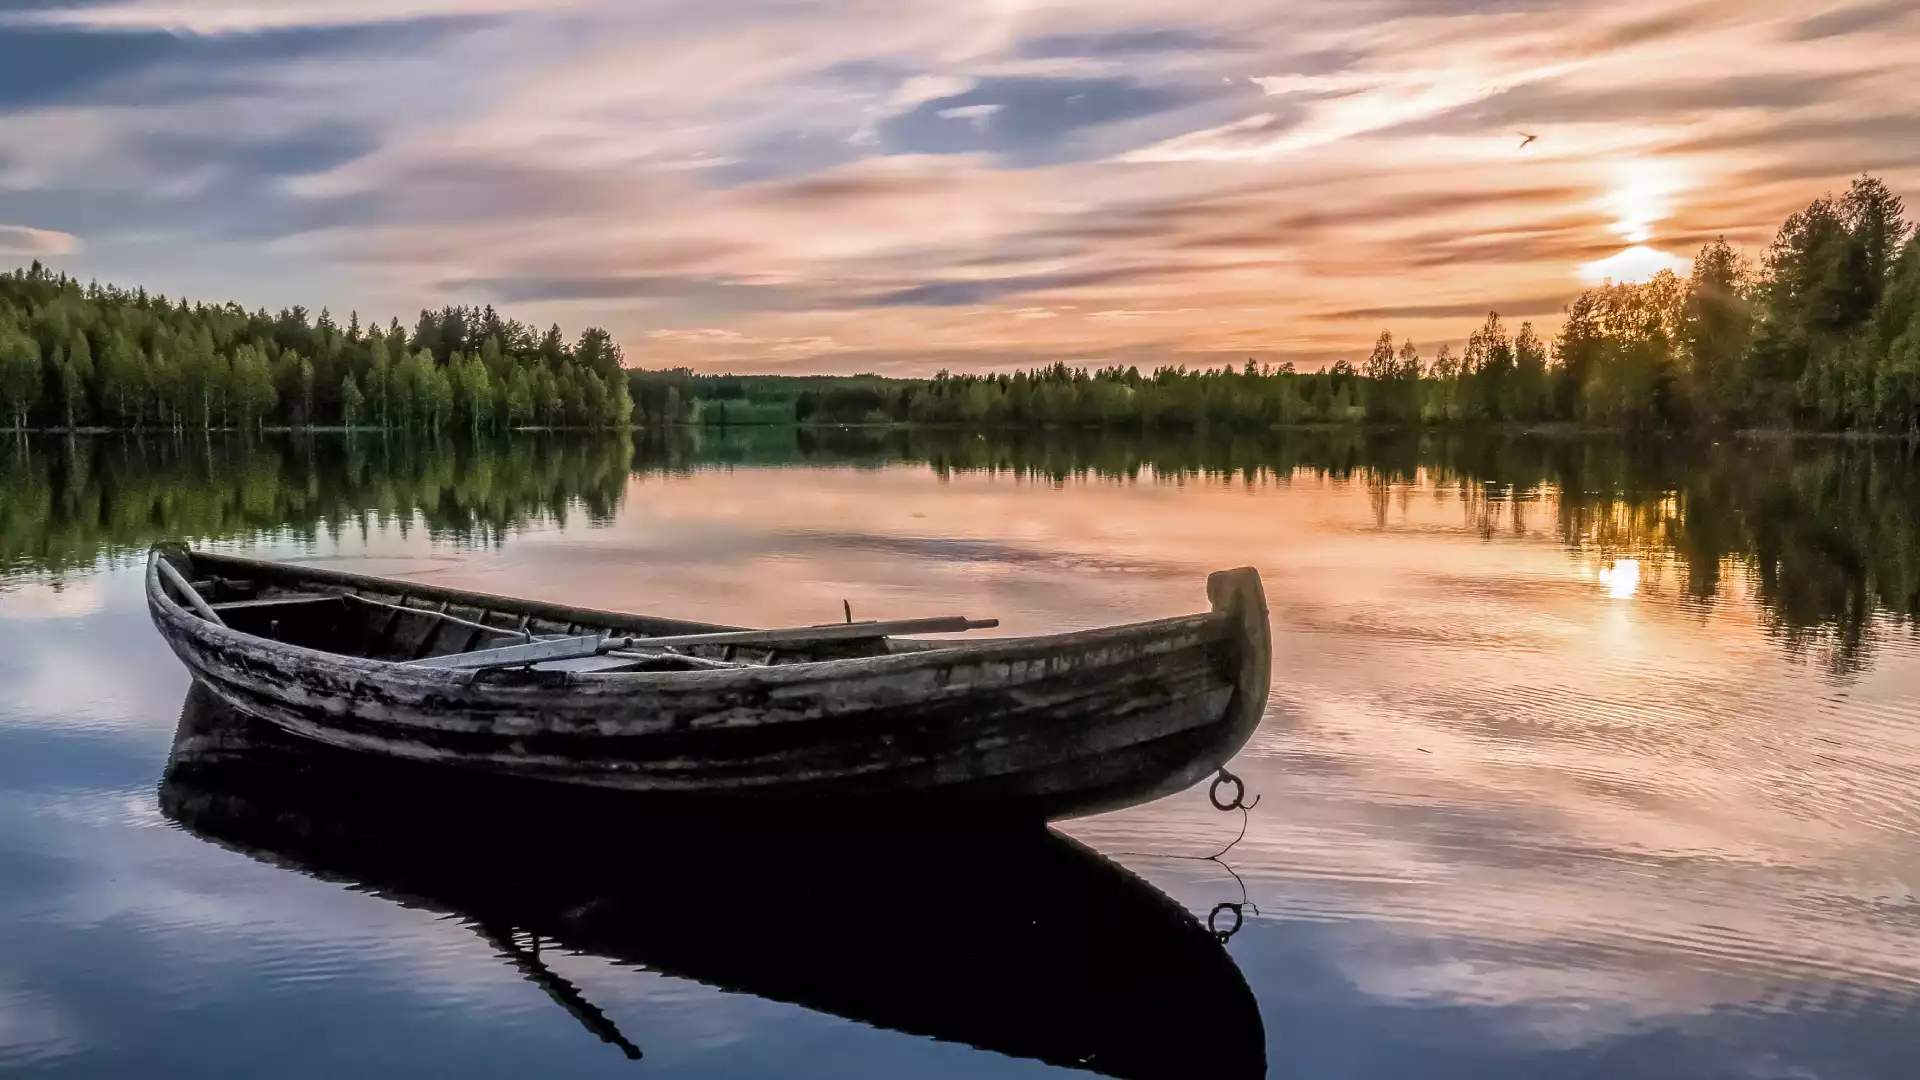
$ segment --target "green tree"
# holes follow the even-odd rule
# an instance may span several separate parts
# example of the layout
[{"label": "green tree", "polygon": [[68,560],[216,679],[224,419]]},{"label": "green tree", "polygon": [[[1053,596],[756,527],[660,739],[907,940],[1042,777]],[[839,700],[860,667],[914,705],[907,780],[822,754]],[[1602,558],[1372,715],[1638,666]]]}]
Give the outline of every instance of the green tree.
[{"label": "green tree", "polygon": [[602,378],[621,375],[623,362],[621,349],[604,329],[591,327],[583,331],[572,352],[575,361]]},{"label": "green tree", "polygon": [[606,422],[608,426],[623,429],[632,428],[634,407],[629,391],[628,383],[624,376],[609,375],[604,377],[604,398],[607,403]]},{"label": "green tree", "polygon": [[242,345],[234,351],[232,365],[233,404],[239,413],[242,427],[257,430],[262,426],[278,405],[280,398],[270,363],[263,352],[250,345]]},{"label": "green tree", "polygon": [[1546,417],[1551,413],[1551,389],[1548,371],[1548,352],[1529,320],[1523,322],[1512,343],[1515,418],[1531,420]]},{"label": "green tree", "polygon": [[99,375],[105,400],[110,403],[117,422],[124,426],[134,426],[139,422],[142,403],[145,395],[146,357],[139,352],[125,332],[117,330],[109,334],[101,359]]},{"label": "green tree", "polygon": [[16,429],[25,429],[30,411],[38,404],[42,391],[42,358],[38,342],[8,313],[0,309],[0,404]]},{"label": "green tree", "polygon": [[393,367],[385,338],[375,333],[369,340],[365,392],[372,417],[382,429],[390,429],[393,425]]},{"label": "green tree", "polygon": [[1743,258],[1722,238],[1701,248],[1689,280],[1683,334],[1687,352],[1688,394],[1698,412],[1707,419],[1718,421],[1738,415],[1748,373],[1743,369],[1753,341],[1753,312],[1747,296],[1752,285],[1752,271]]},{"label": "green tree", "polygon": [[508,384],[507,405],[507,416],[511,426],[522,426],[530,423],[533,411],[533,386],[526,369],[522,367],[516,367]]},{"label": "green tree", "polygon": [[560,421],[563,401],[557,379],[551,369],[543,366],[539,370],[535,380],[535,405],[542,425],[549,427],[557,426]]},{"label": "green tree", "polygon": [[1393,390],[1398,380],[1398,359],[1394,340],[1390,332],[1382,330],[1360,371],[1371,385],[1367,403],[1367,413],[1370,419],[1388,421],[1400,419],[1399,399]]},{"label": "green tree", "polygon": [[352,428],[358,425],[365,402],[364,396],[355,378],[349,373],[343,381],[341,389],[341,399],[343,419],[346,426]]},{"label": "green tree", "polygon": [[67,430],[76,430],[80,419],[85,418],[88,394],[88,384],[95,374],[89,342],[84,333],[74,333],[63,355],[56,353],[56,362],[59,367],[60,388]]},{"label": "green tree", "polygon": [[[313,362],[303,356],[295,354],[295,380],[300,395],[301,411],[300,422],[302,426],[309,426],[314,423],[315,369]],[[321,316],[326,317],[325,308]]]}]

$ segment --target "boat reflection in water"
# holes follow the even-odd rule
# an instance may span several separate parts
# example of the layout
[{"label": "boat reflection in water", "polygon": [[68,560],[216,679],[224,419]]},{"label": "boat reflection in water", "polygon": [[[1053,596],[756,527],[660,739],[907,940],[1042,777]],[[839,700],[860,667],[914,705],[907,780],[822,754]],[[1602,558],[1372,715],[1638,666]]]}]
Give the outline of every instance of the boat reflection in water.
[{"label": "boat reflection in water", "polygon": [[197,685],[186,700],[159,796],[164,814],[200,838],[319,879],[347,883],[403,905],[456,915],[593,1032],[637,1059],[642,1050],[540,959],[543,949],[586,954],[899,1031],[1118,1077],[1264,1077],[1265,1037],[1255,998],[1221,943],[1184,908],[1120,866],[1043,827],[967,834],[876,827],[828,832],[795,824],[694,822],[693,814],[636,813],[612,793],[539,785],[346,754],[297,739],[231,710]]}]

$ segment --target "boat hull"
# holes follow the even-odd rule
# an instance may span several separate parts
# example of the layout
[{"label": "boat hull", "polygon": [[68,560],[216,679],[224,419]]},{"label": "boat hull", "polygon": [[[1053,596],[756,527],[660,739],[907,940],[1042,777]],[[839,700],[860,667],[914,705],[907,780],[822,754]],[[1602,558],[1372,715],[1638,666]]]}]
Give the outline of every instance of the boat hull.
[{"label": "boat hull", "polygon": [[[294,733],[343,749],[670,798],[832,806],[882,804],[1056,819],[1142,802],[1183,789],[1212,773],[1241,748],[1259,721],[1267,697],[1267,621],[1257,573],[1224,571],[1209,581],[1215,609],[1196,615],[1066,635],[947,644],[869,657],[719,670],[616,673],[514,670],[481,672],[426,668],[308,648],[218,625],[174,600],[157,572],[160,558],[191,560],[181,570],[301,576],[295,567],[157,550],[148,567],[149,606],[156,628],[195,677],[224,702]],[[510,610],[527,602],[409,585],[415,595]],[[559,608],[591,625],[630,625],[634,616]],[[316,585],[390,587],[396,583],[329,572]],[[653,620],[649,628],[697,626]]]}]

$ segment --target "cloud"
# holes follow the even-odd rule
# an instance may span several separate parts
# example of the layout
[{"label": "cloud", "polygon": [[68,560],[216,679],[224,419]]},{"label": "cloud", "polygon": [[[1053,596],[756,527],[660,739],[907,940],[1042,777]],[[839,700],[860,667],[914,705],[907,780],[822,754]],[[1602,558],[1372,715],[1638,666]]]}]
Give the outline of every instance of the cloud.
[{"label": "cloud", "polygon": [[279,0],[268,5],[252,0],[84,0],[30,0],[0,6],[0,26],[76,27],[92,30],[146,30],[178,34],[217,35],[353,24],[396,23],[444,16],[468,16],[570,6],[563,0]]},{"label": "cloud", "polygon": [[646,335],[649,340],[699,349],[709,362],[762,359],[785,363],[798,359],[815,357],[840,350],[841,344],[829,336],[789,337],[773,337],[750,335],[719,327],[694,327],[696,328],[655,330]]},{"label": "cloud", "polygon": [[1606,28],[1583,42],[1582,46],[1586,51],[1597,52],[1631,47],[1670,38],[1709,24],[1714,17],[1713,4],[1696,4],[1646,17],[1635,18]]},{"label": "cloud", "polygon": [[1105,284],[1139,276],[1139,272],[1130,270],[1046,273],[973,280],[932,282],[865,297],[857,301],[858,305],[879,307],[956,306],[977,305],[1016,295]]},{"label": "cloud", "polygon": [[1246,47],[1227,36],[1178,27],[1143,27],[1105,32],[1070,33],[1052,34],[1029,39],[1020,43],[1013,51],[1016,56],[1033,59],[1077,57],[1128,57],[1142,54],[1229,51]]},{"label": "cloud", "polygon": [[1126,77],[1098,78],[1005,77],[983,79],[960,92],[930,98],[882,122],[876,131],[880,144],[890,153],[929,154],[989,153],[1004,156],[1016,164],[1033,165],[1083,158],[1099,142],[1085,138],[1091,130],[1155,116],[1222,96],[1224,89],[1216,86],[1151,85]]},{"label": "cloud", "polygon": [[1563,295],[1514,298],[1503,300],[1358,308],[1329,313],[1328,318],[1373,321],[1396,319],[1451,319],[1483,317],[1491,311],[1510,317],[1557,314],[1565,309],[1568,301]]},{"label": "cloud", "polygon": [[1213,128],[1180,136],[1128,154],[1131,161],[1157,162],[1257,160],[1273,156],[1283,151],[1287,134],[1300,128],[1308,115],[1304,108],[1292,107],[1284,112],[1266,111]]},{"label": "cloud", "polygon": [[137,137],[129,149],[155,171],[169,173],[212,166],[242,175],[255,183],[262,178],[305,175],[330,170],[371,152],[377,145],[377,133],[367,126],[334,122],[319,122],[281,133],[262,135],[238,135],[229,132],[153,133]]},{"label": "cloud", "polygon": [[465,16],[407,20],[381,24],[315,26],[207,36],[156,30],[101,30],[63,26],[9,25],[0,21],[0,108],[94,101],[149,107],[250,88],[235,81],[246,74],[271,76],[272,66],[315,57],[404,53],[454,31],[476,25]]},{"label": "cloud", "polygon": [[1295,74],[1257,77],[1253,80],[1278,101],[1262,113],[1214,128],[1189,133],[1130,153],[1129,160],[1147,162],[1222,161],[1266,161],[1434,117],[1531,83],[1559,77],[1579,68],[1575,61],[1503,63],[1482,66],[1469,63],[1443,68],[1406,68],[1391,66],[1321,75]]},{"label": "cloud", "polygon": [[[1765,125],[1707,134],[1684,141],[1680,147],[1691,152],[1751,151],[1788,144],[1821,145],[1852,141],[1868,144],[1878,161],[1897,164],[1912,163],[1914,155],[1899,153],[1920,138],[1920,115],[1910,112],[1843,116],[1812,116],[1789,120],[1774,120]],[[1855,171],[1851,166],[1825,159],[1827,176],[1843,176]],[[1817,172],[1802,175],[1824,175]]]},{"label": "cloud", "polygon": [[1147,202],[1131,206],[1105,207],[1043,230],[1036,236],[1056,240],[1104,242],[1117,241],[1157,241],[1178,249],[1243,250],[1295,244],[1319,244],[1353,228],[1385,222],[1404,223],[1496,211],[1516,216],[1548,207],[1557,210],[1592,194],[1592,188],[1568,184],[1532,186],[1489,186],[1478,189],[1399,192],[1368,192],[1364,198],[1339,198],[1340,192],[1324,192],[1300,205],[1278,206],[1258,189],[1237,190],[1212,197]]},{"label": "cloud", "polygon": [[664,274],[656,275],[620,275],[588,276],[535,275],[467,278],[445,282],[442,287],[454,292],[483,295],[503,303],[550,301],[628,300],[641,301],[688,301],[711,305],[742,305],[759,308],[782,306],[781,296],[787,305],[797,302],[791,289],[722,278]]},{"label": "cloud", "polygon": [[1507,130],[1517,125],[1539,126],[1558,123],[1635,122],[1657,116],[1667,123],[1684,116],[1745,110],[1779,110],[1811,105],[1839,98],[1858,75],[1843,73],[1772,73],[1709,79],[1686,78],[1649,85],[1600,89],[1562,80],[1522,85],[1439,115],[1386,129],[1389,135],[1456,134]]},{"label": "cloud", "polygon": [[1848,35],[1886,26],[1911,17],[1915,10],[1910,0],[1884,0],[1884,2],[1840,7],[1832,9],[1794,24],[1787,35],[1793,40],[1808,41]]},{"label": "cloud", "polygon": [[78,238],[68,233],[24,226],[0,224],[0,254],[19,257],[40,257],[72,255],[81,249]]},{"label": "cloud", "polygon": [[814,211],[850,210],[882,200],[895,199],[930,199],[957,193],[960,185],[954,177],[935,172],[912,170],[866,170],[846,171],[823,175],[765,189],[765,197],[778,203],[793,204]]}]

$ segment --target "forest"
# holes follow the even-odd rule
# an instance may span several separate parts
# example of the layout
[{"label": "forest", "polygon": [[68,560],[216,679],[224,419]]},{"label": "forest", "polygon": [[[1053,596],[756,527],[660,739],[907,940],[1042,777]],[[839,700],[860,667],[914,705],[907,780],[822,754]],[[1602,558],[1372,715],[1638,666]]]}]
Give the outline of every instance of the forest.
[{"label": "forest", "polygon": [[1565,423],[1615,429],[1749,428],[1880,431],[1920,437],[1920,242],[1899,198],[1878,179],[1862,175],[1843,195],[1822,197],[1790,216],[1757,260],[1718,240],[1702,248],[1687,279],[1665,271],[1642,283],[1606,284],[1575,297],[1552,341],[1525,322],[1513,331],[1492,311],[1457,353],[1444,343],[1429,356],[1415,343],[1382,331],[1368,356],[1307,373],[1287,364],[1097,369],[1057,364],[1028,371],[912,379],[855,376],[702,375],[687,369],[626,369],[621,349],[603,329],[588,329],[570,344],[556,325],[543,333],[485,307],[422,311],[410,332],[393,319],[385,329],[295,307],[272,315],[81,283],[35,265],[0,277],[0,425],[18,428],[234,428],[339,426],[486,433],[521,427],[915,423],[1009,427],[1220,428],[1255,430],[1301,423]]},{"label": "forest", "polygon": [[411,332],[394,319],[384,328],[361,324],[356,313],[341,327],[325,308],[314,318],[304,307],[249,313],[236,304],[213,306],[78,281],[35,264],[0,277],[0,426],[19,428],[243,429],[329,425],[486,434],[512,427],[629,427],[633,421],[621,350],[605,330],[589,329],[569,344],[556,324],[544,333],[487,309],[453,307],[421,312]]},{"label": "forest", "polygon": [[1011,374],[938,376],[931,380],[698,375],[688,370],[632,372],[630,378],[637,412],[646,422],[715,425],[766,423],[955,423],[1003,426],[1220,427],[1251,430],[1297,423],[1567,422],[1598,428],[1786,428],[1920,433],[1920,239],[1904,217],[1903,201],[1877,179],[1862,176],[1843,196],[1820,198],[1789,218],[1757,262],[1720,240],[1703,247],[1688,279],[1664,271],[1645,283],[1602,285],[1574,298],[1556,338],[1546,341],[1529,322],[1512,331],[1492,312],[1457,353],[1444,344],[1428,356],[1415,343],[1382,331],[1368,356],[1310,373],[1283,365],[1085,369],[1060,364]]}]

